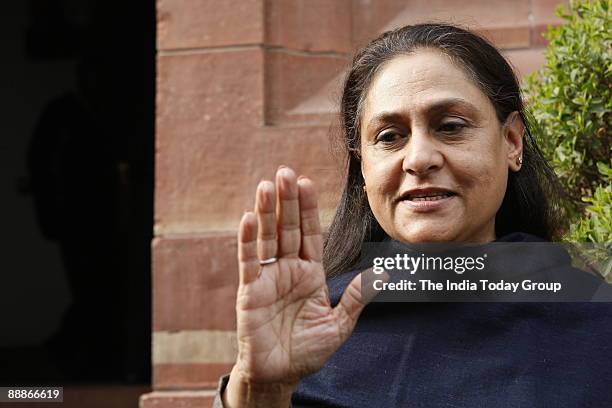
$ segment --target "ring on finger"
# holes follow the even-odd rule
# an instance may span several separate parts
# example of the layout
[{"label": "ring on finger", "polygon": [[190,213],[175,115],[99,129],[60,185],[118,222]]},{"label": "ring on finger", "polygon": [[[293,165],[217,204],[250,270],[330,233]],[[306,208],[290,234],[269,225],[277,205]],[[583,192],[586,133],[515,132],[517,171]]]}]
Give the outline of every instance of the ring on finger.
[{"label": "ring on finger", "polygon": [[260,260],[259,263],[262,266],[268,265],[274,263],[278,261],[277,257],[272,257],[264,260]]}]

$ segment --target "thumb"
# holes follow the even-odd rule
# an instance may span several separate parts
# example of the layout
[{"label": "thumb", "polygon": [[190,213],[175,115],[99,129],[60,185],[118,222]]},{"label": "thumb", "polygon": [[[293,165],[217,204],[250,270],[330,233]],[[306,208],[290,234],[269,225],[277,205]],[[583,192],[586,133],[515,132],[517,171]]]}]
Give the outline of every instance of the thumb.
[{"label": "thumb", "polygon": [[376,279],[386,282],[390,279],[388,273],[376,274],[372,273],[372,268],[368,268],[357,275],[350,283],[345,290],[338,304],[333,311],[337,318],[339,323],[340,332],[342,336],[342,341],[349,337],[353,330],[358,318],[365,306],[373,300],[381,290],[376,290],[372,284]]}]

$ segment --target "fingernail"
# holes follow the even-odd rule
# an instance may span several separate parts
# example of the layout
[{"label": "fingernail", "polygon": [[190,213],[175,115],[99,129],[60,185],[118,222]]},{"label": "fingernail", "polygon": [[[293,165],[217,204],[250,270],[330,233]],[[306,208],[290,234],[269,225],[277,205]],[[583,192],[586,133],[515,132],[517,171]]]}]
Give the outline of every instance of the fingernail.
[{"label": "fingernail", "polygon": [[283,168],[286,168],[287,166],[282,164],[280,165],[279,165],[277,170],[279,170]]},{"label": "fingernail", "polygon": [[297,180],[300,181],[298,180],[306,179],[307,177],[303,175],[299,175],[301,176],[298,176]]}]

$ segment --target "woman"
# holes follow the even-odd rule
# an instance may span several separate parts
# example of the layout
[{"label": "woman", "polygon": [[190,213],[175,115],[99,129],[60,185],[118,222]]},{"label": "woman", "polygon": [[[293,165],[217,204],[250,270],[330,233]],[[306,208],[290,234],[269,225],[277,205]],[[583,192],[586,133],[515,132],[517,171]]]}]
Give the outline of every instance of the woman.
[{"label": "woman", "polygon": [[405,406],[612,406],[612,393],[606,385],[612,341],[612,314],[608,306],[589,304],[395,304],[371,303],[361,295],[361,275],[354,269],[362,243],[390,239],[406,243],[435,242],[475,243],[550,240],[560,225],[555,176],[542,158],[529,131],[517,81],[508,64],[494,47],[473,33],[441,23],[410,26],[383,34],[355,56],[343,90],[342,119],[348,166],[345,188],[323,248],[314,183],[281,165],[274,181],[262,181],[257,188],[255,210],[244,214],[239,229],[240,282],[236,306],[239,350],[236,364],[221,385],[217,406],[234,407],[258,406],[275,407],[300,406],[368,407]]}]

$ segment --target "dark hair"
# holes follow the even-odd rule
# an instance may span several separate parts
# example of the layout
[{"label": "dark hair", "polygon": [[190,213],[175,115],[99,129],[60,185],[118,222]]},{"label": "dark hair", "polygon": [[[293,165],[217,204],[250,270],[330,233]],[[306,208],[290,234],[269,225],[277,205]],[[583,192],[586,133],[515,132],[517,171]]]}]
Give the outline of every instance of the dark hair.
[{"label": "dark hair", "polygon": [[555,175],[538,148],[532,134],[534,123],[525,110],[518,81],[511,67],[497,49],[485,39],[467,30],[452,25],[435,23],[406,26],[383,34],[357,53],[345,81],[341,102],[342,148],[347,167],[344,189],[325,241],[323,261],[325,269],[330,276],[346,271],[355,264],[359,257],[362,243],[380,241],[387,236],[372,214],[363,188],[364,182],[361,171],[360,156],[360,124],[361,108],[372,80],[379,68],[387,61],[401,54],[408,54],[422,48],[436,49],[444,53],[471,77],[493,104],[500,123],[504,123],[512,112],[517,110],[526,127],[523,148],[524,164],[519,172],[509,172],[507,188],[504,198],[495,220],[495,232],[498,237],[514,232],[526,232],[551,241],[558,234],[561,224],[562,211],[560,186]]}]

